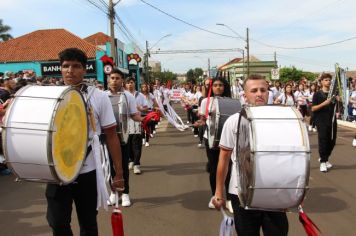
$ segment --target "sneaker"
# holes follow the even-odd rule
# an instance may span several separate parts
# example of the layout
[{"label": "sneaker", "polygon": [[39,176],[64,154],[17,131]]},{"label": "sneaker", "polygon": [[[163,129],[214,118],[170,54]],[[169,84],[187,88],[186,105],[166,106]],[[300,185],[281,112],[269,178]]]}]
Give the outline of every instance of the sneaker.
[{"label": "sneaker", "polygon": [[134,166],[134,162],[129,162],[129,170],[132,170]]},{"label": "sneaker", "polygon": [[122,194],[122,198],[121,196],[122,201],[121,205],[124,207],[128,207],[131,206],[131,202],[128,194]]},{"label": "sneaker", "polygon": [[142,145],[145,145],[146,141],[145,139],[142,139]]},{"label": "sneaker", "polygon": [[202,144],[200,143],[196,146],[199,148],[203,147],[202,146]]},{"label": "sneaker", "polygon": [[112,190],[111,192],[108,202],[107,200],[108,205],[114,206],[116,203],[115,201],[116,195]]},{"label": "sneaker", "polygon": [[211,197],[210,202],[209,200],[208,207],[211,209],[215,209],[215,205],[214,207],[213,202],[214,197],[215,196]]},{"label": "sneaker", "polygon": [[329,169],[333,167],[333,165],[328,161],[324,164],[326,164],[327,169]]},{"label": "sneaker", "polygon": [[320,172],[327,172],[327,167],[325,162],[322,162],[320,165]]},{"label": "sneaker", "polygon": [[185,123],[189,124],[191,122],[188,121]]},{"label": "sneaker", "polygon": [[313,131],[312,130],[312,126],[309,126],[308,129],[309,132]]},{"label": "sneaker", "polygon": [[232,215],[234,212],[232,206],[231,200],[227,200],[226,203],[226,207]]},{"label": "sneaker", "polygon": [[198,137],[198,135],[194,135],[194,137]]},{"label": "sneaker", "polygon": [[314,132],[317,132],[317,129],[316,128],[312,128],[313,133]]},{"label": "sneaker", "polygon": [[194,132],[194,128],[190,129],[193,131],[191,132]]},{"label": "sneaker", "polygon": [[356,147],[356,138],[354,138],[352,144],[353,147]]},{"label": "sneaker", "polygon": [[134,165],[133,170],[135,175],[136,174],[141,174],[140,166],[138,165]]},{"label": "sneaker", "polygon": [[153,134],[156,134],[156,130],[153,130]]},{"label": "sneaker", "polygon": [[145,145],[145,147],[149,147],[150,146],[148,142],[146,142]]},{"label": "sneaker", "polygon": [[154,135],[152,134],[149,135],[151,136],[149,137],[154,138]]}]

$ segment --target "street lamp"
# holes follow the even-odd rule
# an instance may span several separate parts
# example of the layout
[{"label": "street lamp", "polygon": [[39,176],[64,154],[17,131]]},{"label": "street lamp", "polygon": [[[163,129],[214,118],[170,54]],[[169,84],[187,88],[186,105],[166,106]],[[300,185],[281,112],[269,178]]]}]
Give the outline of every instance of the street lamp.
[{"label": "street lamp", "polygon": [[146,82],[149,82],[149,70],[148,59],[150,56],[150,50],[156,46],[160,41],[167,37],[173,36],[171,35],[173,34],[168,34],[163,36],[158,40],[157,41],[157,42],[152,45],[154,46],[149,47],[148,41],[146,39],[146,53],[144,55],[144,67],[146,75]]},{"label": "street lamp", "polygon": [[[245,38],[238,33],[230,27],[228,25],[221,23],[216,23],[216,25],[223,26],[227,28],[231,31],[241,39],[246,42],[246,48],[245,46],[247,53],[247,78],[249,75],[250,70],[249,61],[250,61],[249,58],[249,30],[250,29],[246,28],[246,38]],[[243,72],[244,74],[244,61],[243,59]],[[244,52],[243,54],[243,58],[244,58]]]}]

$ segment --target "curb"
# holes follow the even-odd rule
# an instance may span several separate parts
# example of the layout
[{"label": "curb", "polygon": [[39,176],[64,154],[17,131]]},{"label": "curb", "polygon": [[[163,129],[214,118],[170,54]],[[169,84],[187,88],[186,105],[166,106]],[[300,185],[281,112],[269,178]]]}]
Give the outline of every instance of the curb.
[{"label": "curb", "polygon": [[354,122],[350,122],[341,120],[337,120],[337,124],[345,127],[356,129],[356,123]]}]

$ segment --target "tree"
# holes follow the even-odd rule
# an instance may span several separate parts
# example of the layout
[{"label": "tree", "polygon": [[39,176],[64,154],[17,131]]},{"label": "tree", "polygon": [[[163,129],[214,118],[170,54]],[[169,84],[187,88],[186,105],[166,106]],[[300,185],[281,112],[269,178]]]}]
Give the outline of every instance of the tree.
[{"label": "tree", "polygon": [[13,38],[10,34],[6,33],[11,30],[11,27],[7,25],[3,25],[3,21],[4,20],[0,19],[0,41],[6,41]]},{"label": "tree", "polygon": [[303,76],[306,77],[307,80],[314,81],[317,76],[317,74],[311,72],[307,72],[296,68],[294,66],[292,67],[285,67],[280,69],[279,71],[280,77],[280,81],[283,83],[285,83],[289,81],[294,81],[298,82]]},{"label": "tree", "polygon": [[163,83],[167,83],[169,81],[173,81],[177,79],[177,75],[174,73],[168,70],[167,71],[159,72],[154,72],[150,74],[153,76],[152,79],[153,80],[157,78]]},{"label": "tree", "polygon": [[203,69],[199,68],[194,68],[196,69],[192,69],[188,70],[187,75],[187,82],[189,82],[193,84],[196,84],[197,80],[202,77],[203,73]]}]

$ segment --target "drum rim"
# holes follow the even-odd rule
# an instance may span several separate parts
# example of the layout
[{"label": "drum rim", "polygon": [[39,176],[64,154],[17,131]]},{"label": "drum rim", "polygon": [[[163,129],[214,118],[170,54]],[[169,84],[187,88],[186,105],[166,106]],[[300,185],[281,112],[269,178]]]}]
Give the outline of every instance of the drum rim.
[{"label": "drum rim", "polygon": [[[303,123],[302,116],[298,110],[294,107],[289,107],[296,115],[298,119],[298,123],[302,132],[303,142],[306,147],[308,147],[306,153],[307,153],[305,174],[306,176],[305,181],[305,185],[303,189],[303,192],[294,206],[290,206],[289,208],[294,208],[300,205],[300,203],[304,200],[306,195],[309,188],[310,168],[310,145],[307,131],[306,127]],[[251,170],[248,170],[252,173],[251,180],[251,184],[255,185],[256,177],[255,169],[255,158],[256,143],[256,139],[251,137],[255,136],[255,130],[253,122],[249,122],[250,136],[249,135],[250,143],[250,152],[251,166],[254,166]],[[252,201],[255,193],[254,188],[246,187],[246,198],[242,197],[242,192],[238,190],[238,195],[240,199],[243,199],[245,199],[245,203],[241,200],[240,200],[240,204],[247,209],[261,209],[263,208],[258,208],[251,206]],[[240,127],[241,117],[243,117],[247,120],[251,120],[252,116],[251,107],[257,107],[255,106],[246,105],[241,109],[238,125],[238,135],[240,131]],[[239,166],[236,167],[239,169],[239,177],[238,179],[240,187],[241,185],[241,179],[242,173]],[[287,209],[264,209],[263,210],[284,211]],[[287,107],[282,105],[265,105],[263,106],[283,107]],[[238,148],[236,151],[236,156],[238,153]],[[239,159],[237,157],[237,165]],[[238,137],[237,139],[237,145],[238,143]]]},{"label": "drum rim", "polygon": [[[51,173],[55,176],[59,183],[63,184],[64,185],[72,183],[78,176],[86,159],[87,155],[87,150],[89,139],[89,125],[88,114],[85,115],[86,125],[86,135],[85,133],[86,138],[85,147],[84,149],[86,150],[84,156],[83,160],[80,167],[70,180],[66,181],[60,178],[57,172],[54,164],[54,160],[52,151],[53,137],[53,132],[48,132],[47,135],[47,157],[48,161],[51,165],[50,166]],[[62,87],[67,87],[61,94],[61,95],[57,100],[54,110],[57,111],[60,104],[60,102],[65,96],[67,94],[72,91],[73,91],[79,95],[85,107],[85,111],[87,111],[87,104],[84,98],[83,94],[73,87],[71,86],[64,86]],[[49,130],[53,130],[55,117],[56,112],[53,112],[51,118],[49,128]]]}]

